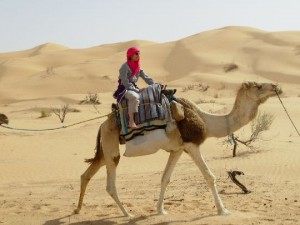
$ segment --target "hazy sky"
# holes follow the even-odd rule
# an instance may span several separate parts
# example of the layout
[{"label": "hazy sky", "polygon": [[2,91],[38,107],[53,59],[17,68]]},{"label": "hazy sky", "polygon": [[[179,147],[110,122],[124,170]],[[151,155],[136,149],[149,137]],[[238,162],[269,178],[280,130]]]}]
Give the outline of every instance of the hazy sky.
[{"label": "hazy sky", "polygon": [[46,0],[0,0],[0,52],[28,49],[48,42],[52,42],[72,48],[83,48],[110,43],[139,39],[160,42],[165,42],[177,40],[204,31],[233,25],[248,26],[270,31],[300,30],[300,0],[294,0],[146,0]]}]

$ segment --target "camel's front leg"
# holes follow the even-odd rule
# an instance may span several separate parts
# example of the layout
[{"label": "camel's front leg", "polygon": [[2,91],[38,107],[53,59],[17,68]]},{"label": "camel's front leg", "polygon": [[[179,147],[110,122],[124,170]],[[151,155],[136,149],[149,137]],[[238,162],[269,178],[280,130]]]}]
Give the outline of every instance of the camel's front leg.
[{"label": "camel's front leg", "polygon": [[178,150],[180,151],[170,153],[168,161],[163,174],[161,182],[161,189],[159,199],[157,204],[157,208],[158,214],[164,215],[168,213],[164,210],[163,200],[164,202],[164,196],[168,183],[169,185],[171,175],[177,162],[181,155],[183,151],[182,150]]},{"label": "camel's front leg", "polygon": [[225,215],[229,214],[229,211],[225,208],[219,195],[216,186],[216,179],[208,167],[205,161],[200,153],[199,148],[198,146],[191,144],[188,149],[187,149],[191,157],[194,161],[202,173],[213,194],[214,199],[218,212],[218,214]]},{"label": "camel's front leg", "polygon": [[107,172],[107,184],[106,189],[108,193],[114,200],[121,210],[125,216],[130,217],[132,216],[126,211],[126,210],[121,203],[118,196],[116,186],[116,169],[118,165],[120,159],[119,146],[119,131],[117,125],[115,121],[115,116],[110,116],[107,121],[102,124],[101,134],[102,138],[101,138],[103,150],[103,153],[105,161]]},{"label": "camel's front leg", "polygon": [[119,199],[117,192],[116,185],[115,186],[116,180],[116,167],[112,162],[111,164],[107,164],[107,185],[106,189],[109,194],[114,200],[121,210],[123,212],[124,216],[131,217],[132,217],[132,215],[128,213],[126,209],[123,206]]}]

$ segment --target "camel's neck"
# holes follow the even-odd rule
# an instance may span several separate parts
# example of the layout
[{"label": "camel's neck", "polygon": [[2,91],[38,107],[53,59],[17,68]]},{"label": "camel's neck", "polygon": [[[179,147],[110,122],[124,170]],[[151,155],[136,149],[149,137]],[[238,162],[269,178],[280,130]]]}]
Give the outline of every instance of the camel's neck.
[{"label": "camel's neck", "polygon": [[205,122],[207,126],[207,137],[223,137],[228,135],[239,129],[245,125],[255,117],[257,113],[259,104],[255,101],[248,98],[243,92],[239,92],[236,99],[232,110],[229,114],[225,115],[210,114],[206,112],[199,110],[199,113],[201,117]]}]

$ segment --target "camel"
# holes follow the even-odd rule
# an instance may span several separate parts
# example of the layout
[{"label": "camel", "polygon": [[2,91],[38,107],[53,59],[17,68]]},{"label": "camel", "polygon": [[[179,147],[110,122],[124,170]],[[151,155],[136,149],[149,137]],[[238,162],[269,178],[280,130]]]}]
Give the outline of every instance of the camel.
[{"label": "camel", "polygon": [[4,114],[0,114],[0,125],[4,124],[8,124],[9,122],[8,117]]},{"label": "camel", "polygon": [[[166,133],[168,141],[159,147],[170,154],[161,181],[161,188],[158,202],[157,203],[157,213],[162,215],[167,214],[164,208],[164,195],[173,170],[182,153],[186,152],[193,160],[202,173],[208,185],[212,192],[217,211],[219,215],[226,215],[230,213],[225,207],[218,193],[216,183],[216,178],[210,170],[200,152],[199,147],[204,140],[210,137],[225,137],[244,126],[256,116],[259,105],[265,102],[269,97],[274,96],[281,91],[279,86],[269,83],[243,82],[238,91],[233,108],[229,114],[223,115],[212,114],[202,110],[195,104],[188,100],[179,97],[177,101],[183,105],[185,118],[177,123],[177,127],[174,132]],[[94,158],[85,161],[91,164],[81,176],[81,186],[79,199],[77,208],[74,213],[79,213],[81,209],[86,188],[90,180],[97,172],[101,167],[105,165],[107,170],[107,184],[106,191],[114,200],[125,216],[129,217],[133,216],[122,206],[117,193],[116,182],[116,169],[120,159],[119,142],[119,131],[115,120],[114,115],[110,115],[101,125],[97,137],[97,150]],[[152,145],[150,144],[157,141],[152,139],[142,146]],[[150,133],[156,131],[148,131]]]}]

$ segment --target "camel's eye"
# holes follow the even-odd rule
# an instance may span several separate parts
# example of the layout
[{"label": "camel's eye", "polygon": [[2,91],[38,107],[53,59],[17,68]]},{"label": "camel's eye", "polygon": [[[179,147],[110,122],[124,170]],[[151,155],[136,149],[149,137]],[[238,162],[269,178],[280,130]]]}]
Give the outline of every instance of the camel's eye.
[{"label": "camel's eye", "polygon": [[257,85],[257,89],[260,90],[262,87],[262,85]]}]

